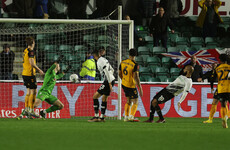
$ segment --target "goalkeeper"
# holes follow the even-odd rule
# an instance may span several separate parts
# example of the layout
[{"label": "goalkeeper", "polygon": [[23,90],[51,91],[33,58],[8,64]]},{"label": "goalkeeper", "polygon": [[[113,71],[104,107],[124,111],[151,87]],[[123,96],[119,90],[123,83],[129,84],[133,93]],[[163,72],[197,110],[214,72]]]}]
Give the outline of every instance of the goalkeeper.
[{"label": "goalkeeper", "polygon": [[48,113],[53,112],[57,110],[61,110],[64,106],[62,102],[56,97],[52,95],[51,94],[56,83],[56,80],[62,78],[66,72],[68,72],[71,67],[69,64],[66,70],[61,73],[57,74],[60,70],[59,62],[61,58],[60,57],[58,62],[57,60],[47,71],[45,75],[44,81],[42,86],[38,93],[38,94],[35,101],[34,107],[36,108],[43,102],[41,101],[45,101],[53,106],[45,110],[40,111],[40,114],[42,118],[45,118],[46,113]]}]

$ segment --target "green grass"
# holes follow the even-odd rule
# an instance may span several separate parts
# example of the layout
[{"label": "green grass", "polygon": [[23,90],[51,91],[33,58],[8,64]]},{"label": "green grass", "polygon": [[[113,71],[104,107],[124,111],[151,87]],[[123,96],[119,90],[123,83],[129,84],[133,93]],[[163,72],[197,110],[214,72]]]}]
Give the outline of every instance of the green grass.
[{"label": "green grass", "polygon": [[[135,122],[126,122],[115,120],[108,120],[104,123],[99,122],[93,123],[89,123],[84,119],[57,119],[43,120],[39,119],[35,120],[31,120],[25,119],[18,121],[14,119],[0,119],[0,150],[42,150],[40,149],[48,150],[80,150],[84,149],[95,150],[95,149],[118,150],[122,149],[127,150],[145,149],[158,150],[168,149],[173,150],[195,150],[216,149],[223,150],[229,147],[228,141],[230,134],[230,129],[224,129],[222,128],[220,119],[214,119],[214,123],[210,124],[203,124],[202,121],[206,119],[194,118],[166,118],[166,124]],[[147,118],[141,118],[142,121]]]}]

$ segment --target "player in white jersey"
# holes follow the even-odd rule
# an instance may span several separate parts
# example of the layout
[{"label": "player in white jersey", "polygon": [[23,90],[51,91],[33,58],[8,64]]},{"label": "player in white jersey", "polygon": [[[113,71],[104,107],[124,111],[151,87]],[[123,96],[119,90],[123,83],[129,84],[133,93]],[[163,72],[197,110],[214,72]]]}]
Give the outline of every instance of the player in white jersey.
[{"label": "player in white jersey", "polygon": [[[109,96],[115,81],[115,78],[113,74],[114,72],[114,70],[110,64],[107,59],[101,56],[99,51],[97,50],[96,49],[93,53],[94,59],[97,60],[97,67],[101,75],[101,78],[102,76],[104,81],[103,83],[94,95],[93,97],[94,105],[95,116],[91,119],[87,121],[92,122],[103,122],[105,121],[104,117],[107,106],[107,102],[108,96]],[[99,117],[99,104],[98,97],[99,99],[102,95],[101,113],[100,118]]]},{"label": "player in white jersey", "polygon": [[150,115],[149,119],[144,122],[146,122],[153,123],[155,110],[156,111],[159,117],[159,121],[158,119],[157,123],[164,123],[165,121],[160,108],[158,104],[162,104],[168,101],[174,97],[178,95],[183,92],[183,93],[178,103],[178,109],[180,109],[180,105],[184,100],[186,97],[192,86],[192,81],[191,76],[194,70],[194,69],[190,64],[183,69],[183,75],[181,75],[173,82],[163,89],[157,94],[156,94],[151,102],[150,107]]}]

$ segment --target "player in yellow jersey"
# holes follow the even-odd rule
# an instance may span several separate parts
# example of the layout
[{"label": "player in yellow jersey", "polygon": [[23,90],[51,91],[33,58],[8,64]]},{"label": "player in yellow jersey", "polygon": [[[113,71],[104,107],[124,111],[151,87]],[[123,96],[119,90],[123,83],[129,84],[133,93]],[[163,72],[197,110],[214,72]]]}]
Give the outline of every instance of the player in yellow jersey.
[{"label": "player in yellow jersey", "polygon": [[219,99],[221,103],[221,110],[222,124],[223,128],[228,128],[227,121],[228,117],[227,116],[227,112],[226,105],[227,101],[230,101],[230,65],[227,64],[228,58],[229,57],[225,54],[221,54],[219,57],[220,61],[220,65],[215,69],[214,76],[213,75],[212,80],[213,82],[216,78],[218,79],[218,83],[217,87],[218,91]]},{"label": "player in yellow jersey", "polygon": [[[211,123],[213,122],[213,118],[215,113],[217,109],[217,105],[219,101],[218,89],[217,91],[217,88],[214,93],[213,82],[212,80],[211,82],[211,93],[213,94],[213,98],[212,105],[210,110],[209,119],[205,121],[202,122],[205,123]],[[211,70],[208,76],[210,76],[209,80],[210,79],[213,77],[213,76],[215,72],[215,68],[217,67],[217,64],[214,63],[212,66],[213,68],[212,72]],[[229,115],[228,107],[226,104],[226,108],[228,112],[228,117]]]},{"label": "player in yellow jersey", "polygon": [[[125,105],[125,116],[124,121],[134,121],[134,117],[138,106],[138,94],[136,86],[137,85],[139,89],[140,96],[143,96],[143,93],[142,88],[140,83],[139,74],[139,67],[137,63],[135,62],[135,58],[137,55],[137,51],[134,49],[130,49],[129,52],[129,58],[125,60],[122,61],[119,67],[119,76],[122,80],[122,87],[124,91],[127,101]],[[131,108],[131,113],[130,110],[130,106],[132,102],[133,104]]]},{"label": "player in yellow jersey", "polygon": [[36,76],[36,69],[42,75],[44,75],[44,72],[36,65],[35,50],[34,52],[35,41],[33,37],[27,37],[26,40],[26,44],[29,46],[24,50],[23,61],[23,68],[22,75],[24,83],[27,89],[27,92],[25,98],[25,109],[22,113],[18,118],[19,120],[22,119],[23,115],[27,115],[31,118],[30,114],[31,115],[36,117],[36,115],[34,113],[34,103],[36,95],[37,86],[36,79],[35,74]]}]

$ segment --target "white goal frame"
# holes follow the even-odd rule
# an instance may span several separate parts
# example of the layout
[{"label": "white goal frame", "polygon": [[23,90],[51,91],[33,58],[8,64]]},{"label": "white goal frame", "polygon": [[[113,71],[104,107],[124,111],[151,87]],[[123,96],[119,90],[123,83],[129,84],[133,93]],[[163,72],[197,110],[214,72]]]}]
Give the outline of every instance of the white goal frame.
[{"label": "white goal frame", "polygon": [[[2,18],[0,19],[0,23],[35,23],[46,24],[44,23],[53,24],[109,24],[115,24],[119,25],[118,28],[118,65],[119,65],[122,59],[122,24],[128,24],[129,26],[129,49],[134,48],[134,24],[133,20],[121,20],[122,16],[120,12],[119,15],[119,20],[89,20],[85,19],[85,20],[59,19],[14,19]],[[121,110],[121,80],[119,77],[118,79],[118,120],[121,120],[121,115],[122,117]],[[118,71],[116,72],[119,72],[119,68],[118,66]],[[122,8],[117,8],[120,9]],[[23,81],[18,81],[21,82]],[[97,82],[96,80],[95,83]]]}]

